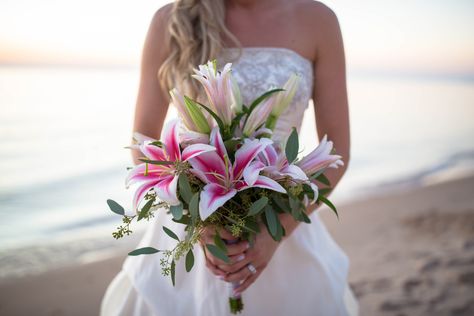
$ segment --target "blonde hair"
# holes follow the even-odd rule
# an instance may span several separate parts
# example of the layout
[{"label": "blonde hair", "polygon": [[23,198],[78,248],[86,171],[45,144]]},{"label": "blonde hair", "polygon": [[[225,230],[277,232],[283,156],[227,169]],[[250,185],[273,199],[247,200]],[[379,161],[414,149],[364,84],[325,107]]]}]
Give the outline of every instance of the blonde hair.
[{"label": "blonde hair", "polygon": [[198,83],[190,77],[193,71],[199,65],[216,58],[223,48],[223,38],[227,38],[239,48],[240,44],[236,37],[229,31],[225,24],[225,7],[224,0],[176,0],[173,5],[169,21],[167,43],[170,50],[169,56],[163,63],[158,72],[158,77],[165,91],[168,91],[177,85],[181,89],[183,93],[195,98],[199,95]]}]

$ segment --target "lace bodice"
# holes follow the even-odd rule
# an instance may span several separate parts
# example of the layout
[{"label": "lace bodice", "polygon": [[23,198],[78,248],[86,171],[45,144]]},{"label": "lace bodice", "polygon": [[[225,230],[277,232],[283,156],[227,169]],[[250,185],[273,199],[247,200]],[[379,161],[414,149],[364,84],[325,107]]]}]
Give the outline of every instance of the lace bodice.
[{"label": "lace bodice", "polygon": [[273,139],[277,141],[284,141],[293,127],[300,128],[304,112],[307,107],[312,94],[313,86],[313,67],[311,61],[303,57],[294,51],[286,48],[272,47],[243,47],[242,54],[238,60],[239,48],[225,48],[217,60],[222,67],[226,62],[232,62],[232,72],[240,87],[244,104],[249,104],[260,95],[273,87],[282,87],[292,73],[298,73],[301,77],[300,84],[292,102],[288,108],[281,116],[277,123],[274,133]]}]

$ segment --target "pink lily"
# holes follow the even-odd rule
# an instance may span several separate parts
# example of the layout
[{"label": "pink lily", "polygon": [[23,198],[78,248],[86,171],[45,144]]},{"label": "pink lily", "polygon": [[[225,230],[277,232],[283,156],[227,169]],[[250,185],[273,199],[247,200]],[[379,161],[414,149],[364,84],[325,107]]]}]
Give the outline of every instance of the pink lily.
[{"label": "pink lily", "polygon": [[198,80],[204,87],[210,103],[210,107],[221,119],[225,125],[230,126],[234,114],[234,103],[240,101],[240,93],[236,96],[235,84],[232,83],[231,72],[231,63],[227,63],[224,67],[222,71],[217,71],[215,63],[210,61],[205,65],[199,65],[199,69],[194,69],[195,74],[191,76]]},{"label": "pink lily", "polygon": [[160,147],[155,144],[149,139],[144,141],[139,147],[142,153],[150,160],[156,161],[169,162],[169,164],[161,164],[143,163],[136,166],[130,171],[126,179],[126,187],[128,188],[131,184],[140,183],[140,185],[135,192],[133,200],[133,206],[135,210],[140,202],[148,191],[153,188],[158,198],[170,205],[178,205],[180,202],[177,196],[177,189],[178,173],[177,168],[181,163],[207,152],[215,151],[214,147],[204,144],[194,144],[187,147],[181,152],[178,138],[180,123],[177,119],[166,124],[161,135],[162,143]]},{"label": "pink lily", "polygon": [[200,197],[199,208],[201,219],[204,220],[222,206],[239,192],[251,187],[258,187],[272,190],[283,193],[287,193],[285,189],[275,181],[267,177],[262,176],[255,172],[260,166],[254,163],[252,163],[259,153],[272,143],[271,140],[265,138],[250,140],[244,143],[235,153],[235,162],[232,164],[229,158],[218,128],[214,128],[211,133],[210,138],[211,145],[215,147],[216,151],[205,153],[188,160],[192,167],[191,171],[206,184],[201,192]]},{"label": "pink lily", "polygon": [[334,155],[330,154],[333,148],[333,141],[327,141],[327,135],[324,136],[319,145],[309,154],[299,161],[298,160],[297,165],[310,177],[319,172],[327,168],[337,168],[344,165],[343,161],[341,160],[342,156],[338,155]]},{"label": "pink lily", "polygon": [[243,134],[248,137],[253,133],[262,125],[263,125],[271,113],[274,106],[276,100],[275,96],[271,96],[264,101],[255,108],[250,114],[248,118],[245,123],[243,130]]},{"label": "pink lily", "polygon": [[278,181],[278,180],[291,179],[291,182],[295,184],[299,184],[303,183],[309,185],[312,189],[314,193],[314,197],[312,202],[315,202],[318,196],[318,187],[313,183],[309,179],[302,169],[297,166],[293,164],[289,164],[287,160],[286,156],[282,150],[278,150],[273,146],[267,146],[258,156],[257,158],[263,171],[271,178]]}]

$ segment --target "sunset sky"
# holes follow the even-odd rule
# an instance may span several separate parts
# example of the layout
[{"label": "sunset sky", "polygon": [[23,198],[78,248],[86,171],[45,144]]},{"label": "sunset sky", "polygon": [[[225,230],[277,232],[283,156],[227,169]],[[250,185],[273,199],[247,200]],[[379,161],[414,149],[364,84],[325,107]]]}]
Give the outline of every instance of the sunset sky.
[{"label": "sunset sky", "polygon": [[[134,65],[138,63],[143,42],[151,17],[156,9],[169,1],[153,0],[128,1],[124,0],[79,1],[65,0],[44,0],[40,1],[26,0],[1,0],[0,5],[0,64],[83,64],[116,66],[125,65]],[[323,2],[330,6],[338,15],[343,32],[349,66],[355,69],[377,69],[403,71],[440,72],[470,74],[474,74],[474,0],[382,0],[328,0]]]}]

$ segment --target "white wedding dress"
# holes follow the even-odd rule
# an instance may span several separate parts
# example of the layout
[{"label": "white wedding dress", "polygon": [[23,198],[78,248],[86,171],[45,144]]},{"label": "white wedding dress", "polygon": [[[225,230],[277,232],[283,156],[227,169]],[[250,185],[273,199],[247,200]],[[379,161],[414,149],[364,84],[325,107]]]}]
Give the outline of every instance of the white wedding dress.
[{"label": "white wedding dress", "polygon": [[[301,223],[293,232],[277,249],[268,265],[257,280],[242,294],[244,309],[241,315],[264,316],[290,315],[294,316],[313,315],[325,316],[358,315],[358,304],[348,286],[347,280],[349,263],[346,255],[334,241],[319,218],[317,211],[310,214],[311,224]],[[124,315],[145,316],[149,315],[160,316],[182,315],[213,316],[230,315],[228,304],[228,284],[214,276],[205,265],[205,260],[201,247],[197,245],[195,249],[195,264],[191,272],[187,273],[184,267],[184,259],[179,261],[176,267],[176,284],[174,288],[169,277],[162,276],[160,262],[161,254],[128,257],[125,261],[122,270],[110,284],[102,301],[101,316]],[[313,67],[311,62],[295,52],[285,48],[259,47],[243,48],[243,54],[237,62],[231,59],[237,55],[237,49],[226,49],[218,60],[220,65],[228,61],[233,61],[233,74],[240,86],[245,105],[273,86],[280,87],[285,83],[291,73],[298,72],[301,76],[300,86],[291,105],[281,118],[276,127],[275,138],[284,139],[293,126],[300,127],[305,110],[311,97],[313,85]],[[174,223],[166,212],[157,212],[140,243],[139,247],[151,246],[160,249],[172,249],[176,242],[162,232],[162,225],[167,226],[184,238],[183,225]]]}]

